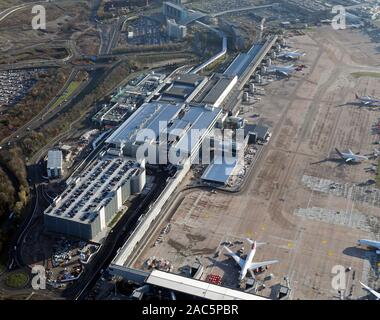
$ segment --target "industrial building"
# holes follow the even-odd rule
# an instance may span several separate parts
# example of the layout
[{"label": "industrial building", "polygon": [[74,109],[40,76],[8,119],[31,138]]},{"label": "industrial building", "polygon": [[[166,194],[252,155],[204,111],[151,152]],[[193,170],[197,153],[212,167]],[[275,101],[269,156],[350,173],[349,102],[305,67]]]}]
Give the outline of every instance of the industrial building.
[{"label": "industrial building", "polygon": [[[222,114],[222,109],[206,105],[177,103],[158,102],[145,103],[114,132],[106,141],[110,148],[108,152],[115,155],[119,155],[123,154],[136,159],[143,157],[147,158],[147,163],[154,164],[171,164],[180,166],[190,157],[196,156],[202,142],[214,126],[218,118]],[[149,155],[150,150],[154,150]],[[200,134],[193,134],[196,132]]]},{"label": "industrial building", "polygon": [[140,165],[134,161],[123,157],[111,157],[106,155],[96,160],[79,176],[69,180],[68,186],[64,192],[54,200],[54,202],[44,211],[44,223],[47,231],[65,234],[80,238],[86,240],[92,240],[101,232],[106,230],[107,226],[131,195],[140,193],[145,185],[146,178],[144,164]]},{"label": "industrial building", "polygon": [[62,167],[62,152],[59,150],[49,150],[48,152],[47,167],[47,176],[52,179],[61,177],[63,172]]}]

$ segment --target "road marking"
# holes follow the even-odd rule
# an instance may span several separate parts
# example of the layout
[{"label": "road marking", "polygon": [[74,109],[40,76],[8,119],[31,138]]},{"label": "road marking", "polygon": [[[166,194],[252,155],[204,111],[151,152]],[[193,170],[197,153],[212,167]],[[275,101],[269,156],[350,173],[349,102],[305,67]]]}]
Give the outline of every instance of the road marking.
[{"label": "road marking", "polygon": [[34,292],[30,292],[32,293],[27,297],[26,298],[25,300],[29,300],[34,294]]}]

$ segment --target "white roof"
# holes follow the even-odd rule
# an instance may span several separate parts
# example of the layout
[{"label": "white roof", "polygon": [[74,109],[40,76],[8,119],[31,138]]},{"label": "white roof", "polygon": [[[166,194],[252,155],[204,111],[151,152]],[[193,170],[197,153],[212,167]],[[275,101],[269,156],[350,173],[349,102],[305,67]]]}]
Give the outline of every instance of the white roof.
[{"label": "white roof", "polygon": [[62,152],[59,150],[49,150],[48,153],[47,168],[53,169],[58,168],[62,168]]},{"label": "white roof", "polygon": [[228,288],[189,278],[178,275],[157,270],[153,270],[147,279],[146,283],[185,293],[206,299],[213,300],[269,300],[269,299],[259,296]]}]

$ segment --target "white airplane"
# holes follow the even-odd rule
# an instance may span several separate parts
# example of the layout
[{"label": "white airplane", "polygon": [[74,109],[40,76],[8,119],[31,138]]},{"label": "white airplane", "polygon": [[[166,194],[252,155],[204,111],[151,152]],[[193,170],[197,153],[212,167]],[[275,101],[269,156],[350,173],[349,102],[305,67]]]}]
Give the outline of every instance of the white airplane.
[{"label": "white airplane", "polygon": [[284,66],[280,66],[272,65],[267,68],[267,73],[270,74],[279,74],[287,77],[294,72],[295,72],[296,69],[295,69],[294,65]]},{"label": "white airplane", "polygon": [[361,104],[365,106],[380,106],[380,99],[373,98],[369,96],[363,96],[361,97],[356,94],[356,99],[360,100]]},{"label": "white airplane", "polygon": [[265,266],[273,264],[278,263],[278,260],[275,260],[255,263],[253,262],[252,261],[255,255],[257,247],[266,243],[257,243],[257,242],[247,238],[247,243],[248,241],[251,246],[251,248],[245,260],[240,257],[235,253],[225,246],[223,247],[228,251],[227,255],[231,256],[239,266],[240,266],[241,270],[239,273],[239,281],[241,281],[245,278],[248,271],[249,271],[254,279],[254,275],[253,271],[261,267],[265,267]]},{"label": "white airplane", "polygon": [[300,52],[297,50],[293,51],[283,51],[279,53],[277,57],[280,58],[288,59],[292,60],[296,60],[306,55],[306,53]]},{"label": "white airplane", "polygon": [[374,248],[376,249],[376,253],[380,255],[380,241],[369,240],[365,239],[362,239],[358,240],[358,245],[364,245],[369,247]]},{"label": "white airplane", "polygon": [[345,160],[346,163],[351,162],[359,162],[367,160],[369,160],[369,158],[365,156],[354,154],[349,148],[348,152],[343,152],[339,151],[336,147],[336,150],[340,157]]},{"label": "white airplane", "polygon": [[380,293],[377,292],[371,288],[367,286],[361,282],[360,283],[363,287],[363,288],[367,290],[376,297],[376,300],[380,300]]}]

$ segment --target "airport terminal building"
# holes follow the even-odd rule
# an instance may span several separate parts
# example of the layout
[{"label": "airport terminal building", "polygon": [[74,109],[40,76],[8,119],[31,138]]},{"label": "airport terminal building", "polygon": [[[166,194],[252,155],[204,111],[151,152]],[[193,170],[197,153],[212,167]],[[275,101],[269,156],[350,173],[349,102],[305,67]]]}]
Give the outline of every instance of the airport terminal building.
[{"label": "airport terminal building", "polygon": [[[206,136],[208,136],[222,113],[222,109],[207,105],[198,104],[171,103],[167,102],[156,101],[144,104],[121,125],[106,141],[109,146],[109,153],[120,156],[121,155],[127,156],[139,160],[145,158],[148,164],[166,164],[170,163],[181,167],[187,159],[197,156],[200,147]],[[175,156],[170,158],[170,153]],[[146,150],[142,154],[141,150]],[[153,160],[151,156],[153,153]]]}]

